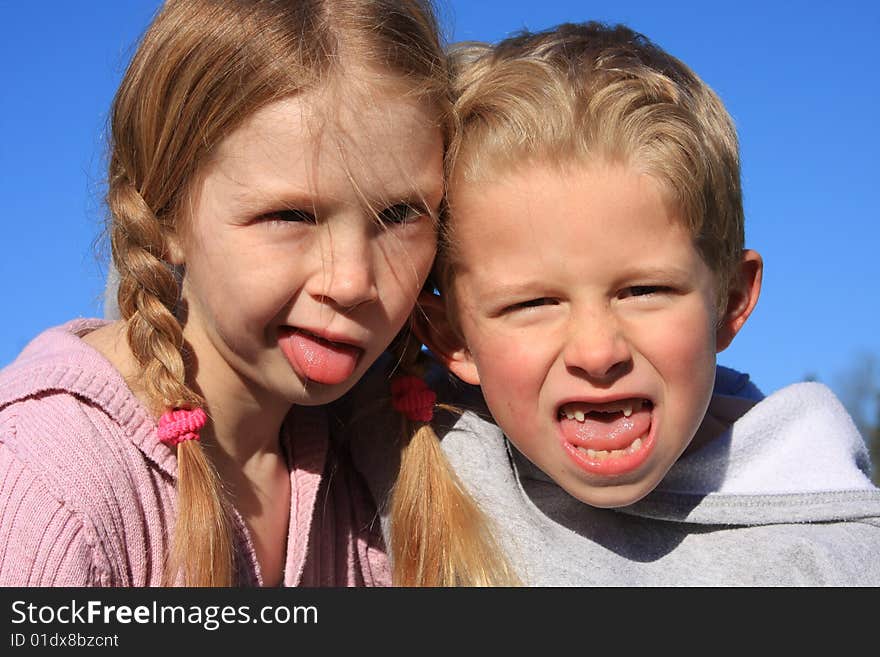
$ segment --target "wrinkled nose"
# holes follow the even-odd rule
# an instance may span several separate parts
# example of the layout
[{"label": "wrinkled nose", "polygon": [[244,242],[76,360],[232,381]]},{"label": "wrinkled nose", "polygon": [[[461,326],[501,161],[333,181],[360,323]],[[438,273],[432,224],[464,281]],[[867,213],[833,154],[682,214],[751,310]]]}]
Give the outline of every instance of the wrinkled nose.
[{"label": "wrinkled nose", "polygon": [[606,313],[594,313],[578,319],[570,332],[563,354],[563,359],[566,367],[596,382],[605,383],[611,381],[627,372],[631,366],[632,352],[629,344],[619,324],[612,314]]},{"label": "wrinkled nose", "polygon": [[309,293],[345,311],[379,299],[376,275],[376,260],[378,253],[368,227],[360,226],[342,226],[330,231],[322,238],[320,269],[315,274],[309,287]]}]

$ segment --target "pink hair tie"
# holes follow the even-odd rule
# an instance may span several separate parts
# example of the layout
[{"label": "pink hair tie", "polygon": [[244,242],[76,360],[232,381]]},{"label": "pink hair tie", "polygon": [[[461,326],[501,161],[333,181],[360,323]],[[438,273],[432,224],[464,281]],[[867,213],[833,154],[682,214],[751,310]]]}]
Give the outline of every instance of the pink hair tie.
[{"label": "pink hair tie", "polygon": [[392,405],[394,409],[412,421],[429,422],[433,416],[433,410],[436,399],[436,393],[430,389],[424,380],[415,376],[408,375],[393,378],[391,382]]},{"label": "pink hair tie", "polygon": [[158,437],[161,442],[172,447],[184,441],[199,439],[199,430],[205,425],[207,418],[206,413],[200,407],[191,410],[179,409],[168,411],[162,415],[159,421]]}]

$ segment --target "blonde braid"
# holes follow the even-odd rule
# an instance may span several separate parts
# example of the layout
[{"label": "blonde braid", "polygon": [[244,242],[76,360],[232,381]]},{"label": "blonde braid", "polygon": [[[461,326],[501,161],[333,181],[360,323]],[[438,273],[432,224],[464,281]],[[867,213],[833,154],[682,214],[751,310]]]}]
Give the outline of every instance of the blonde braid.
[{"label": "blonde braid", "polygon": [[121,317],[127,322],[127,337],[133,353],[144,373],[144,382],[149,400],[157,405],[150,409],[157,413],[168,407],[199,406],[203,401],[185,386],[185,368],[181,352],[183,341],[182,328],[172,312],[179,294],[179,286],[169,266],[165,261],[163,228],[136,189],[126,181],[109,185],[108,204],[115,219],[111,232],[111,244],[113,259],[119,270],[118,303]]},{"label": "blonde braid", "polygon": [[[394,584],[400,586],[485,586],[514,585],[518,582],[490,530],[490,523],[453,471],[440,446],[440,441],[430,423],[412,422],[403,416],[402,433],[405,442],[402,447],[399,473],[392,492],[391,507],[391,541],[392,575]],[[420,346],[414,340],[404,340],[399,361],[404,372],[424,377],[424,366],[419,362]],[[439,409],[456,410],[440,403]]]},{"label": "blonde braid", "polygon": [[[183,342],[182,328],[173,313],[179,294],[179,286],[168,263],[164,261],[166,247],[163,227],[142,196],[121,174],[111,178],[107,201],[114,219],[111,231],[112,256],[120,274],[118,301],[121,317],[127,324],[127,337],[131,351],[143,372],[142,379],[152,411],[158,415],[169,409],[203,407],[203,399],[186,385],[186,370],[182,354]],[[231,586],[234,581],[232,522],[219,477],[200,444],[195,441],[185,441],[177,446],[178,468],[178,511],[176,528],[163,579],[166,585],[181,583],[190,586]]]}]

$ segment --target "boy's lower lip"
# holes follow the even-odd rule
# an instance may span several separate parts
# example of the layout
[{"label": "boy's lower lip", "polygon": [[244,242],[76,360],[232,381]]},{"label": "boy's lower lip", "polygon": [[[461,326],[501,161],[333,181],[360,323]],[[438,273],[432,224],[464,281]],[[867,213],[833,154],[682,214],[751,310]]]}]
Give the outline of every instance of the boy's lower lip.
[{"label": "boy's lower lip", "polygon": [[652,452],[655,445],[655,425],[653,421],[648,431],[637,439],[641,444],[635,450],[632,444],[624,449],[609,451],[608,455],[600,454],[592,456],[583,449],[561,437],[563,450],[578,468],[592,475],[611,477],[626,474],[637,470],[648,458]]},{"label": "boy's lower lip", "polygon": [[343,382],[351,376],[355,369],[363,352],[361,348],[348,344],[327,340],[311,333],[290,327],[281,327],[278,332],[278,345],[294,371],[303,378],[316,383],[335,385]]}]

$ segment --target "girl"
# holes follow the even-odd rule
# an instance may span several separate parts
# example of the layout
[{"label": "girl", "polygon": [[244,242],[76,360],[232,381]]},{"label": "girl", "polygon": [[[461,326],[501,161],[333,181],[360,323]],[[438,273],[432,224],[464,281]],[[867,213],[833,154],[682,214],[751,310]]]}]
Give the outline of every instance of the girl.
[{"label": "girl", "polygon": [[[371,530],[372,501],[338,436],[345,419],[331,403],[346,395],[401,330],[434,259],[437,211],[443,193],[442,162],[447,130],[446,69],[432,11],[422,0],[273,2],[266,0],[168,0],[149,27],[123,79],[112,109],[108,195],[113,266],[119,271],[119,321],[78,320],[42,333],[0,377],[0,585],[248,585],[387,584],[390,578],[381,538]],[[401,522],[401,533],[417,537],[414,554],[438,553],[451,570],[396,563],[395,580],[408,583],[471,583],[492,569],[453,545],[420,543],[424,527]],[[426,456],[443,492],[463,508],[474,509],[449,477],[436,448]],[[441,535],[481,538],[479,523],[462,528],[444,518],[430,520],[448,530]],[[411,520],[427,525],[427,513]]]}]

